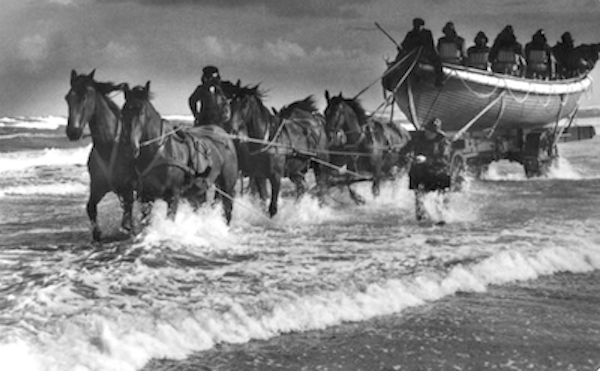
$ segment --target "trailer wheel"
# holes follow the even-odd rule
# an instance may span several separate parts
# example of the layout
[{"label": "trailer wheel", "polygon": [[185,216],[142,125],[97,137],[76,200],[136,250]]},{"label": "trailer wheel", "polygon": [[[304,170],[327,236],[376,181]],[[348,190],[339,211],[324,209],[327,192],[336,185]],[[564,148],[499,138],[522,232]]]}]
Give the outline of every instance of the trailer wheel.
[{"label": "trailer wheel", "polygon": [[451,187],[452,191],[461,191],[464,185],[466,177],[467,167],[466,161],[464,157],[461,153],[457,152],[453,154],[451,162]]}]

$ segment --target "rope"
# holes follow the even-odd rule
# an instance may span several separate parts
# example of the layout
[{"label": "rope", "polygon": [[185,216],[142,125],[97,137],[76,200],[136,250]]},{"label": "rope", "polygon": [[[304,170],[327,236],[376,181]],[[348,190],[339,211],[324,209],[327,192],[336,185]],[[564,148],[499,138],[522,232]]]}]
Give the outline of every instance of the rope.
[{"label": "rope", "polygon": [[346,174],[346,173],[354,176],[358,178],[367,178],[365,175],[348,170],[342,166],[338,166],[334,164],[327,162],[317,158],[312,158],[311,161],[315,162],[322,165],[326,166],[338,171],[341,174]]},{"label": "rope", "polygon": [[385,77],[392,72],[395,68],[401,64],[419,49],[413,49],[413,50],[397,62],[396,62],[391,66],[387,69],[388,70],[371,83],[356,94],[352,99],[356,99],[370,88],[376,83]]}]

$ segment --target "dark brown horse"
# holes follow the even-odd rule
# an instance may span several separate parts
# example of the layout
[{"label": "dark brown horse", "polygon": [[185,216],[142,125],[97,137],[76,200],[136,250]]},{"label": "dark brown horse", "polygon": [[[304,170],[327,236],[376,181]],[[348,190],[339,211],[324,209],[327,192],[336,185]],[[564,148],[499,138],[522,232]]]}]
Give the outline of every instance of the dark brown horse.
[{"label": "dark brown horse", "polygon": [[[329,140],[329,149],[336,154],[331,156],[331,160],[336,166],[345,167],[355,173],[363,174],[367,173],[372,176],[372,192],[374,196],[379,195],[381,180],[393,177],[394,170],[402,170],[408,165],[407,146],[410,140],[410,133],[406,130],[391,123],[386,123],[368,118],[362,106],[358,100],[344,98],[341,94],[332,98],[326,90],[325,95],[327,106],[325,110],[326,130]],[[364,202],[349,188],[353,199],[358,203]],[[347,151],[348,154],[339,154]]]},{"label": "dark brown horse", "polygon": [[[259,183],[264,179],[268,179],[271,185],[271,199],[268,212],[272,216],[278,212],[278,200],[282,178],[287,177],[295,184],[297,197],[301,197],[307,190],[305,174],[311,167],[316,177],[319,197],[326,186],[326,172],[322,171],[319,162],[328,162],[327,143],[323,118],[312,113],[315,109],[313,99],[309,98],[286,107],[276,116],[262,103],[263,94],[258,87],[238,87],[231,102],[232,117],[230,123],[232,132],[248,138],[248,142],[244,144],[244,158],[240,159],[241,171]],[[260,198],[265,200],[264,187],[259,187]]]},{"label": "dark brown horse", "polygon": [[119,198],[123,209],[122,228],[130,232],[132,228],[132,210],[134,199],[135,177],[132,152],[128,143],[128,138],[123,138],[122,129],[121,111],[117,106],[107,95],[113,91],[120,90],[122,85],[116,85],[107,82],[103,83],[94,80],[94,70],[88,75],[78,75],[73,69],[70,82],[71,87],[65,98],[68,105],[68,122],[66,130],[67,137],[72,141],[80,139],[86,126],[90,129],[93,145],[88,161],[88,168],[90,176],[90,193],[87,205],[87,213],[91,223],[93,240],[101,240],[101,231],[97,222],[97,205],[108,192],[114,192]]},{"label": "dark brown horse", "polygon": [[[237,157],[234,144],[223,129],[204,121],[202,126],[184,130],[176,127],[162,118],[150,102],[150,81],[144,86],[138,86],[132,89],[125,87],[125,103],[123,109],[124,127],[130,139],[130,144],[135,156],[135,168],[138,175],[138,196],[145,206],[143,211],[147,215],[150,203],[157,199],[164,199],[168,205],[168,215],[174,219],[179,201],[183,196],[195,207],[206,201],[206,193],[211,185],[215,185],[222,201],[227,224],[231,221],[234,193],[238,170]],[[208,109],[219,109],[221,103],[204,99],[203,104]]]}]

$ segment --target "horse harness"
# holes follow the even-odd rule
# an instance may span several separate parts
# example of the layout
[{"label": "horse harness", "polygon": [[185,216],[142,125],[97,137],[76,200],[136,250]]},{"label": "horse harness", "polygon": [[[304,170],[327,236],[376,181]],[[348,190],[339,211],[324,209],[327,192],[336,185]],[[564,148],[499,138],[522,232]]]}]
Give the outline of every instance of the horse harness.
[{"label": "horse harness", "polygon": [[[146,166],[144,170],[140,172],[136,166],[136,170],[140,182],[153,169],[160,166],[171,166],[179,168],[192,177],[193,179],[208,176],[212,168],[212,163],[209,156],[212,150],[196,136],[180,128],[164,134],[164,129],[166,120],[161,120],[161,133],[159,143],[159,147],[150,163]],[[188,162],[184,164],[183,162],[165,158],[167,156],[160,156],[167,139],[178,141],[180,143],[185,143],[188,150]],[[204,170],[200,172],[198,170],[203,164],[203,159],[205,163]],[[150,142],[146,142],[142,145],[150,144]]]}]

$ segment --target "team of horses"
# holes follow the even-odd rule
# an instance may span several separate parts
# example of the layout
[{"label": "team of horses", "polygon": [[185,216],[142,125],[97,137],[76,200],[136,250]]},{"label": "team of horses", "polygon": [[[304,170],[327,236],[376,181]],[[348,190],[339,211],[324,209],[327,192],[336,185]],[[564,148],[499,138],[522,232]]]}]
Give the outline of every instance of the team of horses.
[{"label": "team of horses", "polygon": [[[264,94],[259,86],[228,85],[226,93],[220,84],[205,84],[202,96],[202,115],[196,126],[176,125],[162,118],[151,102],[150,82],[131,88],[125,83],[97,82],[93,71],[89,74],[79,74],[73,70],[71,74],[70,89],[66,96],[68,107],[67,137],[73,141],[81,139],[86,125],[92,137],[92,148],[88,161],[90,192],[87,208],[94,240],[101,240],[102,236],[97,220],[97,205],[107,193],[112,192],[118,196],[123,209],[122,229],[131,233],[134,225],[132,209],[136,197],[141,203],[142,221],[146,221],[154,201],[161,198],[168,204],[167,215],[173,219],[181,199],[185,199],[195,208],[206,202],[209,190],[214,189],[216,199],[221,201],[226,222],[231,221],[236,185],[240,176],[249,178],[262,201],[268,200],[267,180],[270,185],[269,216],[277,214],[282,178],[289,178],[296,188],[296,197],[300,198],[310,189],[306,177],[309,170],[314,173],[316,194],[321,202],[331,186],[347,186],[353,199],[358,203],[365,201],[349,187],[357,181],[368,180],[373,182],[372,193],[378,196],[381,180],[392,178],[408,165],[406,153],[410,139],[409,132],[393,123],[378,121],[367,115],[357,99],[326,95],[327,107],[323,114],[319,113],[312,96],[292,103],[277,111],[268,109],[263,102]],[[109,97],[115,91],[123,92],[125,100],[121,108]]]}]

